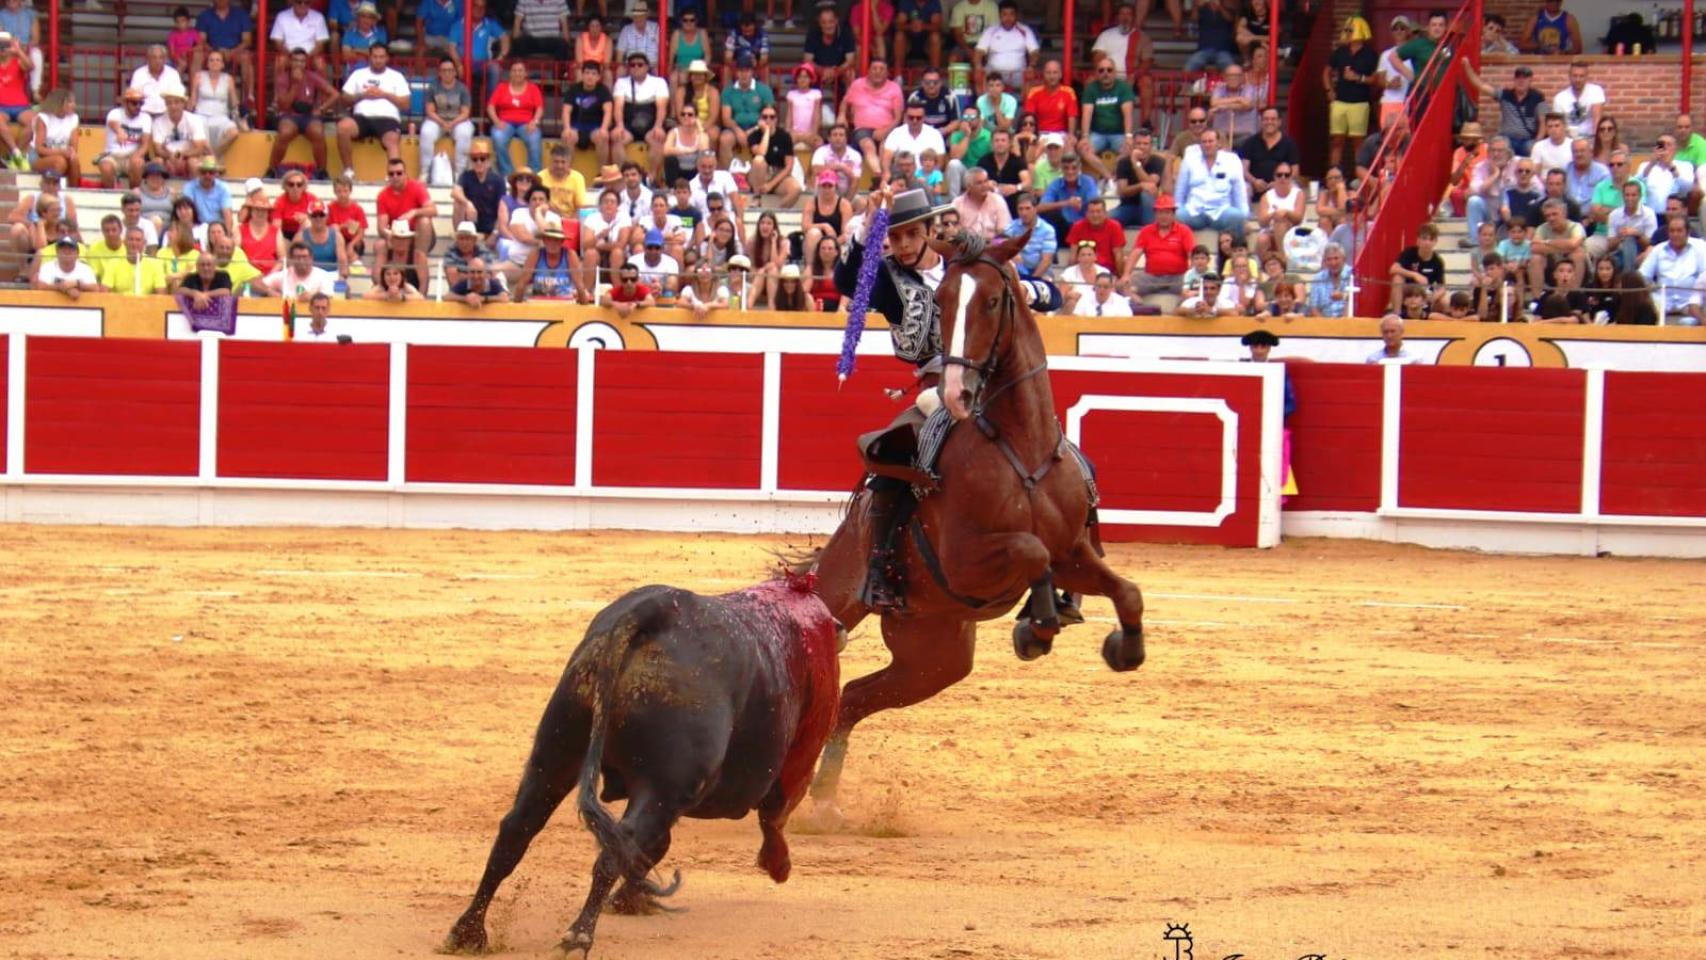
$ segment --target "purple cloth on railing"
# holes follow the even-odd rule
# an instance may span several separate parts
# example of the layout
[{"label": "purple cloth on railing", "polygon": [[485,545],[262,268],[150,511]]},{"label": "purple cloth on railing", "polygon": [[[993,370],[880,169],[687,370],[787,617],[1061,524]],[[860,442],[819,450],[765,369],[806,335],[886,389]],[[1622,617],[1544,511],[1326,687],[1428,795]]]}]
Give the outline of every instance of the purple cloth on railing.
[{"label": "purple cloth on railing", "polygon": [[236,297],[224,296],[212,299],[205,309],[196,307],[189,294],[180,292],[176,298],[182,312],[188,320],[192,332],[210,331],[230,336],[235,334],[238,309]]}]

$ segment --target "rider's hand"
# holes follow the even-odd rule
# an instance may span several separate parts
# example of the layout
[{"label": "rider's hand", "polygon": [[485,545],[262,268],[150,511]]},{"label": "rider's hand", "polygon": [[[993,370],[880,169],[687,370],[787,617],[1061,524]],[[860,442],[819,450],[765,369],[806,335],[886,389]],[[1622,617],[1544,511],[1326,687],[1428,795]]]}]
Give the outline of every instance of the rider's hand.
[{"label": "rider's hand", "polygon": [[892,209],[893,193],[892,186],[884,182],[872,195],[872,199],[875,205],[875,209],[887,210]]}]

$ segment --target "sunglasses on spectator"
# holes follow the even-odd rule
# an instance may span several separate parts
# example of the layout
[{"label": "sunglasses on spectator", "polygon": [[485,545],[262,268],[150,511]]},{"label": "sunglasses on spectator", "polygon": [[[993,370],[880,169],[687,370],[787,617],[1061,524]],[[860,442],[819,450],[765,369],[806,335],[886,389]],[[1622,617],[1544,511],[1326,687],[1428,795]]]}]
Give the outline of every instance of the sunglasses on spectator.
[{"label": "sunglasses on spectator", "polygon": [[317,211],[311,212],[310,217],[320,218],[326,217],[328,216],[327,212],[322,210],[323,211]]},{"label": "sunglasses on spectator", "polygon": [[1206,124],[1206,118],[1189,118],[1188,123],[1193,125]]},{"label": "sunglasses on spectator", "polygon": [[1113,69],[1109,67],[1099,67],[1096,72],[1100,75],[1110,75],[1114,73]]},{"label": "sunglasses on spectator", "polygon": [[1289,172],[1276,172],[1274,175],[1275,179],[1290,179],[1293,175]]},{"label": "sunglasses on spectator", "polygon": [[777,119],[777,114],[773,112],[766,112],[761,114],[761,119]]},{"label": "sunglasses on spectator", "polygon": [[491,156],[487,154],[476,154],[470,156],[471,162],[488,162],[491,160]]}]

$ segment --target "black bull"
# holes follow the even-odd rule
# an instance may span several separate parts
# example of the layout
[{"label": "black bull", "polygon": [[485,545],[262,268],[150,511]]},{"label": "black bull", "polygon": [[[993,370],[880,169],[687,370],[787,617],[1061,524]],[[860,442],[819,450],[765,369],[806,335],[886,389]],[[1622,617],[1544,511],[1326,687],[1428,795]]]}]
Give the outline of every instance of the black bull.
[{"label": "black bull", "polygon": [[[595,925],[617,879],[624,881],[612,908],[639,911],[676,889],[655,886],[647,876],[669,849],[671,829],[680,817],[740,819],[757,808],[763,839],[757,862],[779,884],[792,869],[783,826],[807,790],[819,753],[835,722],[839,699],[836,625],[806,579],[772,582],[715,598],[665,586],[647,586],[631,592],[598,613],[572,656],[544,712],[513,806],[504,818],[473,901],[451,931],[445,947],[466,953],[486,950],[485,912],[496,891],[567,794],[578,785],[580,814],[601,847],[584,907],[562,942],[563,949],[590,952]],[[619,823],[599,801],[628,800]],[[605,782],[602,797],[595,794],[601,772]]]}]

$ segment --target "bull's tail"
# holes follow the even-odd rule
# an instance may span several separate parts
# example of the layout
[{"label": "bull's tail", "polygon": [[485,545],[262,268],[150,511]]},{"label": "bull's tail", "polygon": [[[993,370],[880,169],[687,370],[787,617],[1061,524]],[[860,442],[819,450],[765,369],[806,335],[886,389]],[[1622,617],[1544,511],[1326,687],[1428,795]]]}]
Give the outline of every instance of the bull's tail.
[{"label": "bull's tail", "polygon": [[660,886],[647,876],[651,866],[629,832],[622,827],[598,799],[598,784],[609,722],[609,707],[615,696],[617,683],[645,619],[641,613],[632,613],[619,621],[604,639],[603,650],[594,674],[594,688],[589,739],[579,782],[578,806],[582,820],[604,851],[615,857],[620,874],[626,882],[655,897],[669,897],[681,885],[679,870],[669,886]]}]

